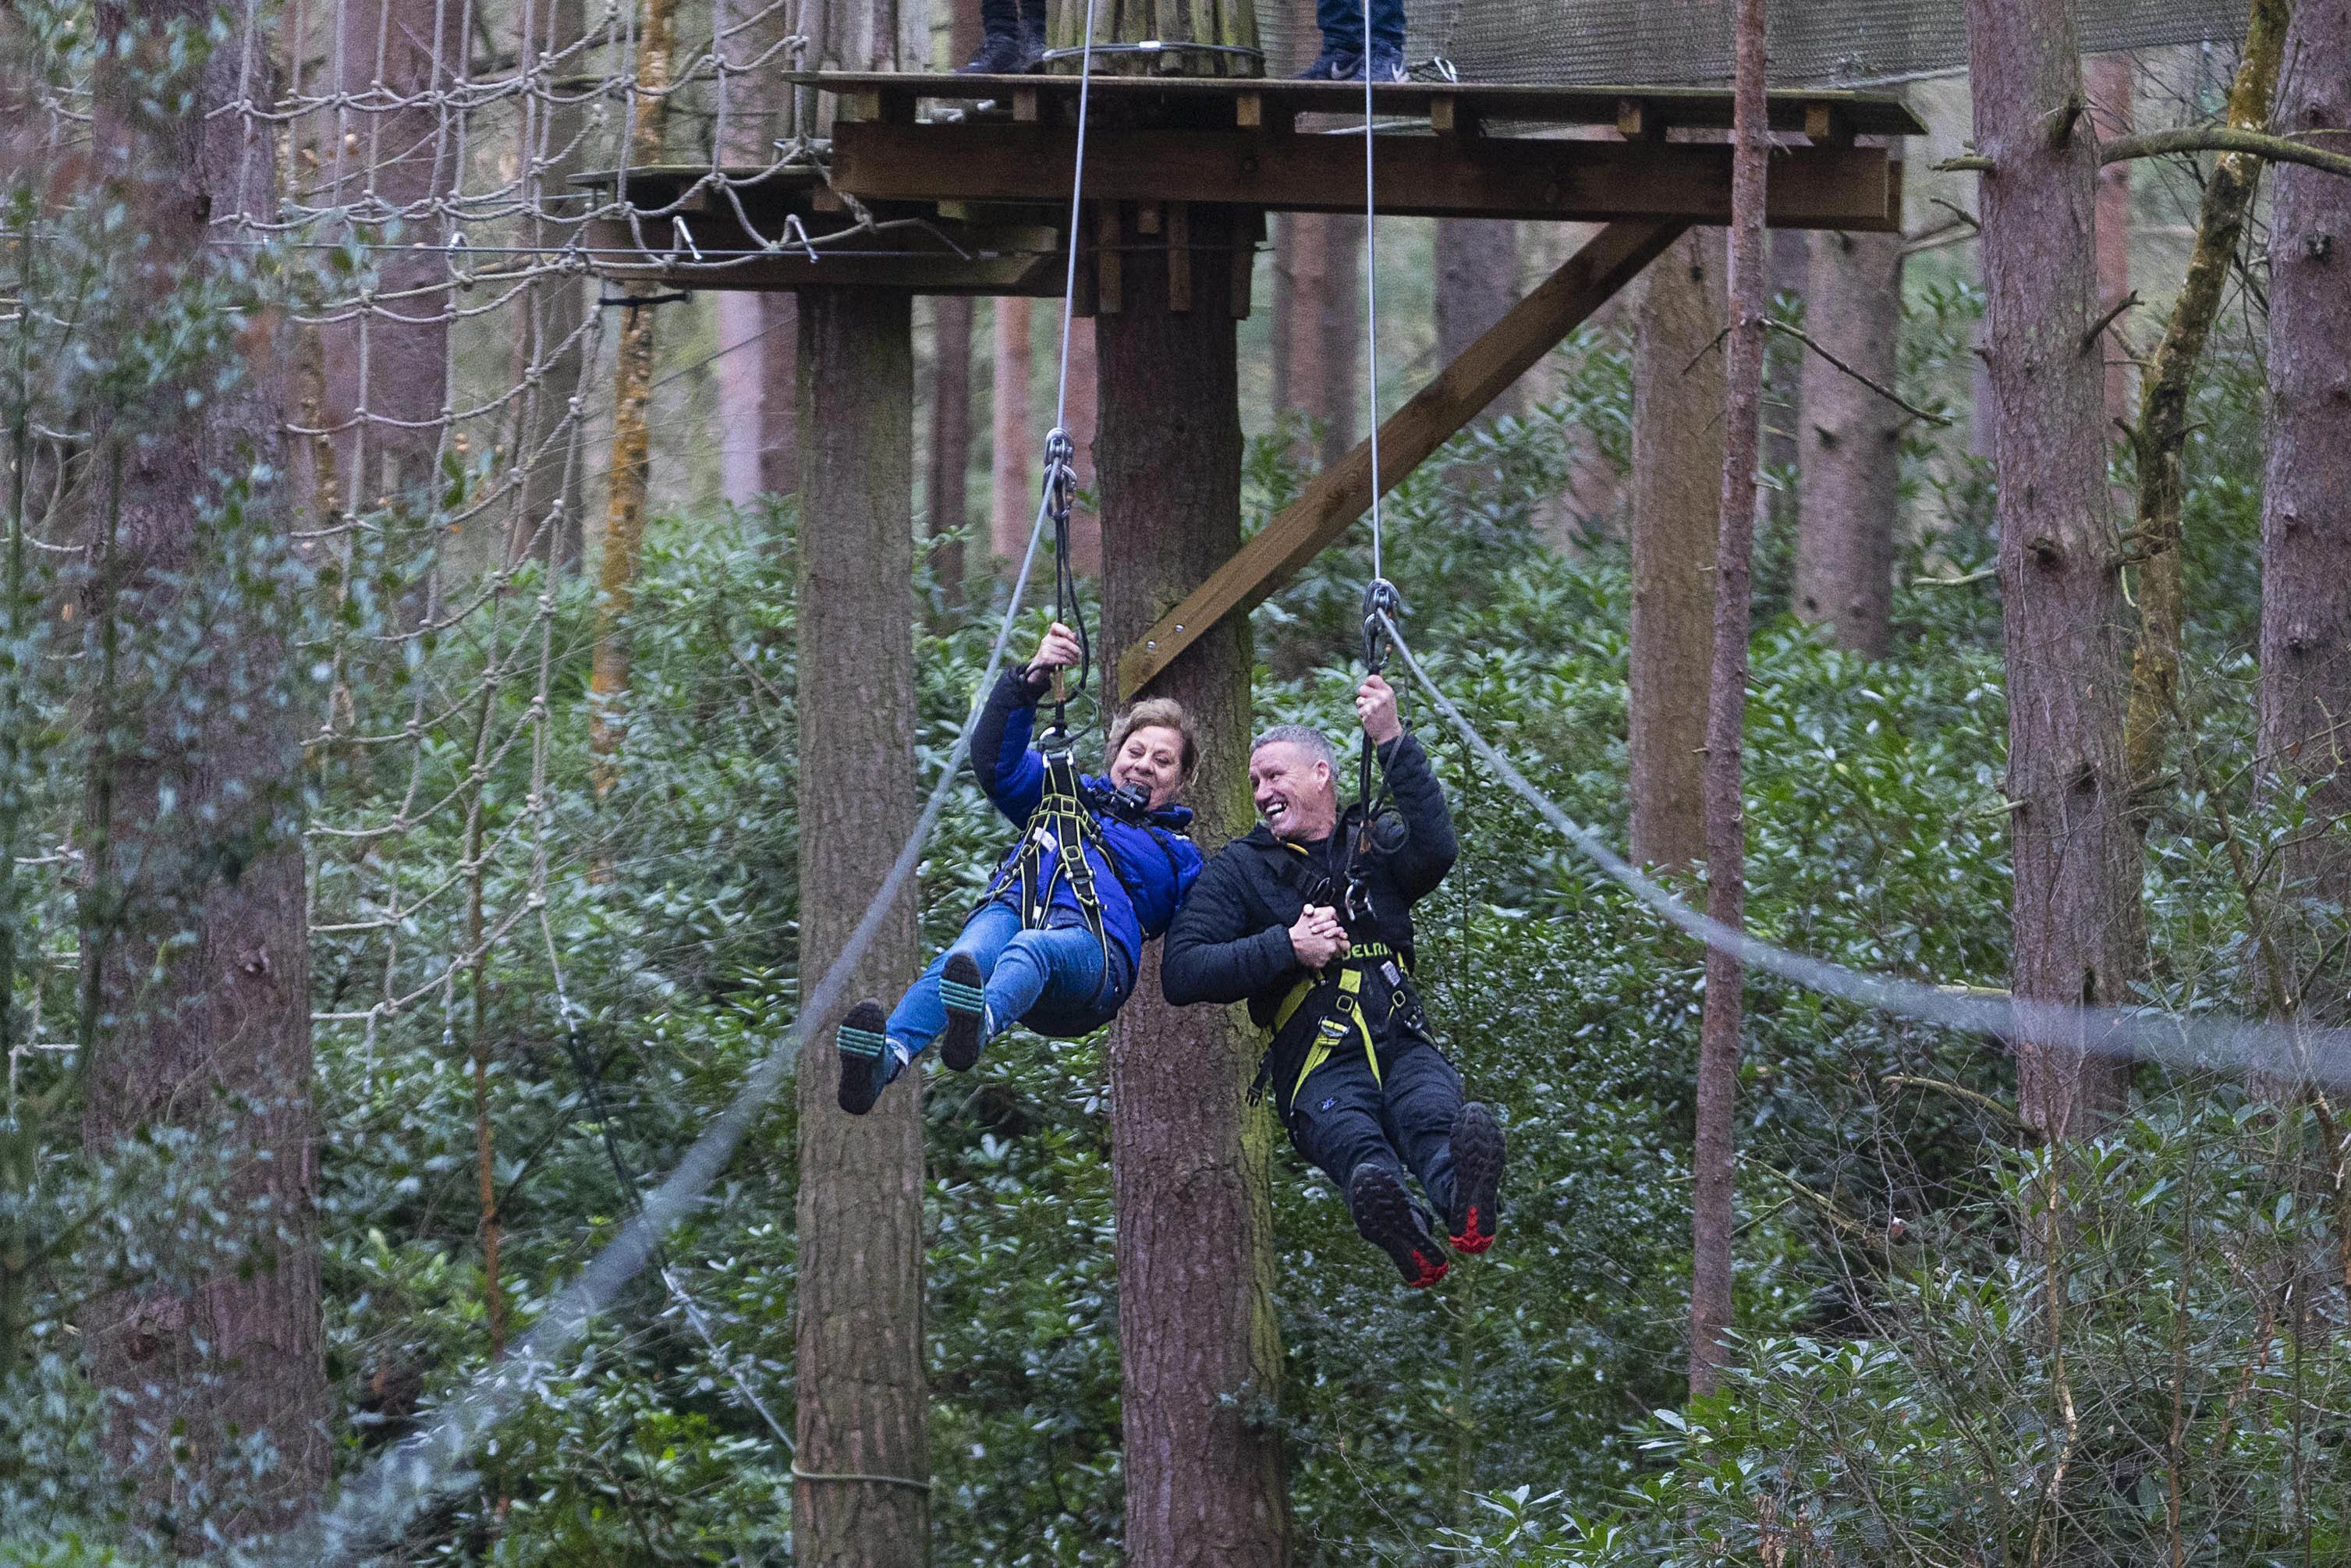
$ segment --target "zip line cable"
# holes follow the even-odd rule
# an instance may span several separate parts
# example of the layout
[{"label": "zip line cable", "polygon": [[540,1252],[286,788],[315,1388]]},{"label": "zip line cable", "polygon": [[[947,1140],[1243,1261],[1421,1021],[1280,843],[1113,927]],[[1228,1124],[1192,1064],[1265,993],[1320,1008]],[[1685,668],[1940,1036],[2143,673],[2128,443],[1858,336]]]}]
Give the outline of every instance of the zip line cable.
[{"label": "zip line cable", "polygon": [[1375,582],[1384,578],[1381,483],[1375,213],[1374,103],[1371,62],[1372,33],[1372,0],[1363,0],[1364,138],[1365,230],[1364,235],[1366,368],[1366,399],[1371,482],[1372,577]]},{"label": "zip line cable", "polygon": [[1869,974],[1791,951],[1706,916],[1617,854],[1593,831],[1577,822],[1532,784],[1472,725],[1416,660],[1391,617],[1379,616],[1395,653],[1458,734],[1505,784],[1609,877],[1675,926],[1707,945],[1809,991],[1929,1025],[2128,1060],[2149,1059],[2189,1069],[2230,1067],[2335,1087],[2351,1086],[2351,1030],[2218,1015],[2187,1016],[1953,992],[1921,982]]},{"label": "zip line cable", "polygon": [[915,874],[927,840],[957,783],[985,699],[1000,672],[1047,525],[1051,520],[1066,556],[1066,499],[1057,518],[1055,499],[1070,493],[1071,448],[1059,421],[1064,414],[1091,78],[1095,0],[1089,0],[1081,74],[1056,424],[1049,442],[1049,469],[1026,549],[972,706],[917,822],[839,956],[803,1000],[792,1024],[658,1188],[638,1198],[636,1211],[617,1235],[550,1302],[542,1319],[497,1362],[481,1370],[430,1426],[392,1448],[348,1484],[332,1508],[277,1543],[274,1560],[286,1564],[334,1564],[399,1531],[437,1496],[464,1479],[463,1464],[475,1444],[560,1369],[558,1364],[621,1289],[660,1255],[663,1237],[700,1200],[787,1079],[797,1061],[803,1021],[830,1016],[901,893]]}]

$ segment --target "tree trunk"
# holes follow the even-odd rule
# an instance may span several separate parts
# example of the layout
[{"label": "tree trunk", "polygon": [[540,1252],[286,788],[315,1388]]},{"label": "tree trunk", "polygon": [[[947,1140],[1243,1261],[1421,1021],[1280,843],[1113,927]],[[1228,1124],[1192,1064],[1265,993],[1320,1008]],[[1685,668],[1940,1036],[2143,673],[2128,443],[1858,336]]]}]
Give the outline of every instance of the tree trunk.
[{"label": "tree trunk", "polygon": [[[2346,715],[2351,715],[2351,179],[2283,164],[2276,169],[2270,229],[2269,447],[2263,503],[2259,758],[2273,787],[2307,788],[2312,821],[2331,827],[2324,836],[2304,835],[2284,859],[2282,872],[2300,895],[2336,904],[2351,894],[2351,864],[2341,821],[2351,810],[2351,764],[2346,764]],[[2351,8],[2338,0],[2302,0],[2292,17],[2275,124],[2282,133],[2351,140]]]},{"label": "tree trunk", "polygon": [[[1075,448],[1074,466],[1081,491],[1092,491],[1097,486],[1097,469],[1093,452],[1099,422],[1099,378],[1097,336],[1094,319],[1080,318],[1072,319],[1065,416],[1066,431]],[[1077,571],[1099,577],[1102,561],[1102,538],[1099,515],[1092,509],[1081,505],[1073,510],[1071,524],[1071,557]]]},{"label": "tree trunk", "polygon": [[[1761,463],[1766,471],[1801,473],[1802,448],[1798,423],[1811,371],[1803,347],[1794,340],[1775,334],[1766,340],[1761,440]],[[1785,294],[1802,299],[1809,288],[1811,233],[1793,229],[1773,229],[1769,232],[1767,302]],[[1775,528],[1794,528],[1800,517],[1800,490],[1772,488],[1759,495],[1765,514]]]},{"label": "tree trunk", "polygon": [[780,496],[798,494],[799,487],[799,413],[797,296],[789,293],[770,293],[760,296],[763,335],[761,342],[763,381],[761,392],[759,459],[763,490]]},{"label": "tree trunk", "polygon": [[348,489],[348,504],[362,511],[404,501],[420,515],[432,510],[448,392],[449,323],[458,298],[454,290],[413,295],[447,278],[447,222],[430,204],[455,182],[455,148],[434,96],[463,82],[467,62],[459,27],[464,10],[443,0],[342,0],[342,14],[329,48],[326,91],[361,99],[386,97],[413,100],[407,107],[375,110],[346,107],[330,118],[331,141],[324,152],[332,173],[330,201],[348,209],[360,234],[386,246],[375,252],[377,292],[395,302],[319,329],[329,424],[350,426],[337,437],[337,469]]},{"label": "tree trunk", "polygon": [[716,294],[716,386],[722,499],[737,508],[750,506],[764,487],[761,447],[765,437],[763,408],[766,387],[765,340],[759,336],[766,324],[761,294],[726,289]]},{"label": "tree trunk", "polygon": [[[2130,162],[2125,161],[2099,167],[2095,211],[2097,289],[2102,311],[2124,299],[2131,289],[2132,184]],[[2131,133],[2134,125],[2135,65],[2127,55],[2091,57],[2083,66],[2093,125],[2099,139],[2111,140]],[[2104,398],[2109,433],[2118,422],[2128,423],[2137,412],[2137,371],[2118,334],[2107,338],[2096,350],[2104,366]]]},{"label": "tree trunk", "polygon": [[[1439,220],[1436,225],[1436,267],[1435,320],[1438,363],[1448,364],[1520,300],[1520,229],[1516,221],[1468,220]],[[1522,390],[1516,384],[1496,399],[1487,412],[1496,416],[1516,416],[1523,411]]]},{"label": "tree trunk", "polygon": [[943,606],[952,614],[963,604],[966,556],[963,531],[968,527],[968,468],[971,443],[971,347],[975,304],[969,298],[941,297],[933,303],[935,348],[926,503],[929,538],[933,540],[933,569],[939,583]]},{"label": "tree trunk", "polygon": [[[810,984],[832,965],[916,818],[913,627],[911,297],[892,290],[806,289],[799,311],[804,512],[798,590],[801,691],[822,695],[802,706],[799,725],[799,972]],[[927,1562],[928,1459],[923,1322],[921,1074],[912,1074],[862,1118],[838,1110],[834,1018],[806,1018],[798,1075],[797,1481],[792,1517],[795,1561],[810,1568],[862,1568]],[[915,910],[912,889],[898,899],[848,994],[894,997],[917,973]]]},{"label": "tree trunk", "polygon": [[[2126,765],[2142,808],[2162,766],[2165,738],[2171,729],[2184,620],[2182,514],[2186,486],[2183,455],[2198,367],[2220,307],[2261,173],[2261,162],[2249,154],[2219,156],[2204,186],[2196,236],[2184,284],[2152,362],[2133,433],[2138,470],[2134,548],[2142,558],[2138,576],[2140,630],[2133,657],[2126,729]],[[2247,41],[2226,108],[2231,126],[2255,131],[2267,130],[2291,7],[2287,0],[2252,0]]]},{"label": "tree trunk", "polygon": [[[83,1142],[93,1160],[152,1129],[191,1134],[190,1158],[218,1157],[226,1174],[212,1197],[241,1231],[238,1265],[174,1288],[184,1236],[154,1235],[161,1277],[86,1302],[78,1320],[92,1384],[106,1393],[106,1446],[134,1479],[138,1521],[200,1552],[205,1527],[236,1539],[285,1525],[326,1483],[333,1453],[321,1320],[302,813],[302,742],[312,711],[292,683],[281,604],[257,600],[254,578],[277,571],[283,388],[282,343],[249,315],[242,378],[224,380],[220,362],[187,363],[134,403],[100,416],[84,620],[90,764],[81,836],[90,875],[81,905]],[[277,218],[276,134],[228,108],[247,92],[267,102],[275,84],[241,78],[246,42],[232,31],[188,74],[184,118],[159,119],[167,60],[217,16],[203,0],[143,0],[108,14],[101,24],[128,54],[101,61],[94,86],[95,139],[136,232],[149,239],[126,292],[154,318],[124,325],[164,338],[182,327],[177,289],[214,269],[246,270],[240,231],[224,256],[207,249],[208,220]],[[244,1447],[269,1443],[276,1463],[256,1473]]]},{"label": "tree trunk", "polygon": [[[576,571],[584,559],[580,468],[574,456],[584,448],[582,423],[573,412],[589,357],[589,295],[580,277],[551,271],[530,284],[530,325],[524,350],[540,377],[538,391],[528,400],[522,517],[525,532],[544,526],[553,529],[553,559],[565,571]],[[572,189],[569,181],[583,169],[590,144],[587,108],[559,94],[534,94],[525,113],[533,160],[543,161],[530,226],[542,264],[563,247],[576,228],[545,215]],[[562,75],[566,68],[548,62],[563,59],[585,34],[586,0],[549,0],[544,32],[529,35],[525,44],[540,73]]]},{"label": "tree trunk", "polygon": [[1316,428],[1309,454],[1320,466],[1328,466],[1352,449],[1363,391],[1357,372],[1362,301],[1360,269],[1361,219],[1345,214],[1290,214],[1277,217],[1274,397],[1277,410],[1296,409]]},{"label": "tree trunk", "polygon": [[[1155,946],[1111,1036],[1109,1065],[1114,1161],[1126,1503],[1125,1561],[1134,1568],[1273,1568],[1289,1561],[1289,1524],[1280,1435],[1260,1416],[1278,1401],[1281,1363],[1271,1293],[1272,1237],[1266,1198],[1270,1121],[1243,1105],[1259,1044],[1229,1009],[1172,1009],[1160,998]],[[1228,267],[1195,259],[1191,311],[1168,310],[1164,250],[1129,253],[1122,312],[1097,319],[1102,395],[1098,454],[1107,549],[1101,646],[1130,644],[1240,546],[1240,434]],[[1203,740],[1196,832],[1208,852],[1250,825],[1246,781],[1251,659],[1246,617],[1232,617],[1190,647],[1154,685],[1191,707]],[[1203,206],[1191,214],[1193,243],[1214,247],[1229,240],[1231,214]]]},{"label": "tree trunk", "polygon": [[[1807,366],[1801,389],[1801,505],[1793,597],[1796,613],[1807,622],[1830,622],[1837,645],[1880,659],[1889,652],[1894,534],[1904,415],[1893,402],[1834,366],[1817,359]],[[1828,353],[1879,386],[1893,388],[1897,374],[1903,260],[1901,235],[1813,233],[1806,318],[1808,332]]]},{"label": "tree trunk", "polygon": [[[618,755],[623,742],[632,649],[628,626],[640,565],[650,477],[649,408],[653,381],[656,305],[632,303],[622,309],[616,366],[612,441],[608,474],[608,497],[593,631],[590,686],[591,782],[597,800],[603,799],[617,779]],[[627,151],[632,162],[642,167],[661,162],[675,0],[644,0],[642,29],[637,43],[634,120]],[[632,299],[651,298],[656,287],[639,284],[626,290]]]},{"label": "tree trunk", "polygon": [[[2022,998],[2103,1006],[2126,1006],[2145,960],[2138,841],[2130,821],[2130,784],[2123,747],[2128,628],[2106,483],[2103,369],[2095,344],[2085,340],[2100,312],[2095,261],[2095,141],[2084,120],[2079,46],[2069,0],[1968,0],[1975,141],[1995,167],[1980,181],[1981,252],[1989,306],[1985,351],[1991,390],[2010,722],[2007,784],[2013,862],[2012,990]],[[2018,1040],[2020,1112],[2028,1128],[2050,1140],[2086,1135],[2122,1103],[2126,1071],[2116,1059],[2087,1053],[2080,1038]]]},{"label": "tree trunk", "polygon": [[1722,439],[1723,358],[1715,346],[1727,320],[1725,238],[1719,229],[1692,229],[1646,271],[1635,329],[1628,721],[1631,850],[1635,861],[1677,871],[1694,866],[1706,852],[1702,789]]},{"label": "tree trunk", "polygon": [[1034,527],[1041,481],[1041,450],[1030,434],[1031,304],[1026,298],[998,298],[994,302],[990,538],[994,558],[1017,567]]},{"label": "tree trunk", "polygon": [[[1721,467],[1704,786],[1708,915],[1722,925],[1743,927],[1744,852],[1741,761],[1750,633],[1750,574],[1768,334],[1770,252],[1764,221],[1770,142],[1766,110],[1766,0],[1739,0],[1734,154],[1728,287],[1732,328],[1726,345],[1724,442]],[[1736,1180],[1734,1119],[1743,1018],[1743,964],[1730,954],[1708,947],[1697,1083],[1689,1385],[1693,1398],[1713,1394],[1719,1384],[1733,1320],[1732,1251]]]}]

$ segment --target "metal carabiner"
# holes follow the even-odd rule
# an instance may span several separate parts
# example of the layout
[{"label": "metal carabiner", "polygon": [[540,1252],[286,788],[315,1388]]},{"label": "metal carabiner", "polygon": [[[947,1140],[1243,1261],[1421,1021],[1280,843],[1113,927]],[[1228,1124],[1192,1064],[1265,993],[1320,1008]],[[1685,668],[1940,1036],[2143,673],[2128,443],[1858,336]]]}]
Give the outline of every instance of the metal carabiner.
[{"label": "metal carabiner", "polygon": [[1402,616],[1405,608],[1395,584],[1384,578],[1374,578],[1366,584],[1362,601],[1362,628],[1364,664],[1369,674],[1382,674],[1390,650],[1390,640],[1385,623]]}]

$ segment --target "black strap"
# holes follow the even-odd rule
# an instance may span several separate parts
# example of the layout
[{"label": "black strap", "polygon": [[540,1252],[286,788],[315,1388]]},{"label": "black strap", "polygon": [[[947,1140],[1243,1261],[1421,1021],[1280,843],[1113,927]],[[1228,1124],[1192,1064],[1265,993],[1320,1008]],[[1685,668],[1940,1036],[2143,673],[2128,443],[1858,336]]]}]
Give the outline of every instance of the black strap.
[{"label": "black strap", "polygon": [[[1102,853],[1106,866],[1115,864],[1081,795],[1072,755],[1064,746],[1043,752],[1045,779],[1039,804],[1031,815],[1013,868],[1019,883],[1019,913],[1024,929],[1042,929],[1047,925],[1058,886],[1066,882],[1085,926],[1101,949],[1102,977],[1095,997],[1096,1002],[1111,985],[1113,969],[1109,943],[1089,848]],[[1049,854],[1053,864],[1050,873],[1045,868]]]}]

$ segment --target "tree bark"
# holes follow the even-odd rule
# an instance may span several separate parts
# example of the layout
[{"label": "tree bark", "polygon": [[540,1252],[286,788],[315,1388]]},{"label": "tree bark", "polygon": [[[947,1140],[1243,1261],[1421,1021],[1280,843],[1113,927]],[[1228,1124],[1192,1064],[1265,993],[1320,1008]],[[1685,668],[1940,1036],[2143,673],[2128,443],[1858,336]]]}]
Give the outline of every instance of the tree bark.
[{"label": "tree bark", "polygon": [[355,231],[384,246],[374,253],[377,290],[388,302],[319,329],[329,424],[350,425],[337,437],[337,466],[353,507],[363,511],[404,501],[421,516],[437,504],[435,475],[448,400],[449,324],[457,303],[455,290],[414,294],[447,278],[447,220],[429,210],[432,199],[455,181],[455,143],[434,95],[462,83],[468,65],[459,30],[464,9],[442,0],[343,0],[322,89],[360,102],[401,101],[398,108],[345,107],[330,118],[331,201],[350,212]]},{"label": "tree bark", "polygon": [[[806,289],[799,309],[803,512],[798,590],[801,691],[822,695],[799,712],[799,973],[811,984],[840,955],[915,820],[912,476],[913,379],[910,296],[893,290]],[[862,1118],[838,1110],[834,1018],[805,1018],[799,1072],[797,1374],[797,1481],[792,1517],[795,1562],[815,1568],[855,1568],[927,1562],[927,1418],[923,1334],[921,1074],[911,1074]],[[848,994],[893,997],[915,977],[918,943],[912,888],[895,903]]]},{"label": "tree bark", "polygon": [[[1436,225],[1436,267],[1435,322],[1439,364],[1449,364],[1520,299],[1520,226],[1514,220],[1439,220]],[[1499,416],[1517,416],[1525,406],[1521,388],[1515,384],[1490,403],[1488,413]]]},{"label": "tree bark", "polygon": [[[134,1479],[138,1522],[197,1552],[208,1526],[235,1540],[285,1525],[326,1484],[333,1451],[321,1322],[300,742],[311,713],[294,690],[286,624],[252,587],[277,544],[285,368],[266,313],[246,319],[240,378],[224,378],[219,361],[193,364],[95,416],[100,476],[83,600],[91,762],[81,832],[90,879],[81,903],[83,1140],[94,1160],[149,1129],[177,1129],[225,1166],[214,1201],[244,1231],[239,1263],[181,1291],[159,1280],[96,1298],[78,1313],[90,1378],[106,1395],[106,1447]],[[187,74],[184,115],[162,119],[163,78],[187,28],[199,33],[219,15],[202,0],[145,0],[100,11],[98,24],[123,52],[101,60],[94,86],[94,144],[133,226],[148,242],[127,283],[131,332],[182,332],[176,290],[219,267],[244,272],[249,230],[234,233],[225,257],[207,247],[214,225],[277,218],[276,133],[228,108],[247,91],[266,102],[275,84],[240,79],[247,50],[235,27]],[[256,1441],[275,1448],[275,1464],[254,1472],[238,1449]],[[147,1238],[176,1272],[181,1236]]]},{"label": "tree bark", "polygon": [[762,454],[766,384],[765,341],[760,335],[766,324],[761,294],[726,289],[716,294],[716,380],[722,499],[736,507],[749,507],[764,488]]},{"label": "tree bark", "polygon": [[1034,526],[1041,482],[1041,451],[1031,435],[1030,374],[1030,302],[1025,298],[998,298],[993,303],[992,477],[990,505],[992,553],[998,560],[1018,566]]},{"label": "tree bark", "polygon": [[1722,434],[1723,358],[1715,346],[1727,322],[1725,238],[1718,229],[1693,229],[1646,271],[1635,329],[1628,716],[1630,840],[1634,860],[1678,872],[1696,865],[1706,851],[1702,792]]},{"label": "tree bark", "polygon": [[[2132,182],[2128,162],[2105,164],[2099,169],[2095,209],[2097,287],[2103,312],[2126,297],[2131,289]],[[2093,126],[2099,140],[2109,141],[2131,133],[2134,124],[2135,68],[2127,55],[2095,56],[2085,62],[2084,72]],[[2109,338],[2097,350],[2104,366],[2104,396],[2109,431],[2116,421],[2128,423],[2137,411],[2137,371],[2119,338]]]},{"label": "tree bark", "polygon": [[[1981,255],[1989,304],[1986,348],[1995,434],[2000,550],[2010,717],[2007,785],[2013,859],[2012,990],[2032,1000],[2126,1006],[2146,958],[2137,838],[2130,820],[2130,784],[2123,745],[2129,616],[2121,588],[2116,535],[2108,513],[2102,361],[2086,337],[2100,313],[2095,259],[2095,141],[2085,122],[2075,21],[2068,0],[1968,0],[1975,141],[1994,165],[1980,183]],[[2086,1136],[2123,1102],[2125,1066],[2072,1037],[2017,1040],[2020,1111],[2026,1126],[2046,1140]]]},{"label": "tree bark", "polygon": [[[1266,1198],[1270,1119],[1243,1105],[1259,1044],[1230,1009],[1171,1009],[1160,997],[1155,946],[1111,1036],[1109,1064],[1114,1160],[1126,1502],[1126,1562],[1135,1568],[1272,1568],[1290,1560],[1282,1444],[1269,1417],[1278,1400],[1281,1361],[1271,1291],[1272,1237]],[[1195,259],[1191,311],[1168,310],[1164,250],[1129,252],[1123,311],[1097,320],[1102,383],[1099,458],[1106,549],[1102,646],[1117,649],[1140,636],[1240,546],[1240,454],[1235,338],[1225,266]],[[1203,739],[1196,832],[1208,852],[1250,825],[1246,781],[1251,659],[1246,617],[1233,617],[1189,648],[1153,685],[1190,706]],[[1230,241],[1229,213],[1196,207],[1191,238],[1211,247]]]},{"label": "tree bark", "polygon": [[[541,379],[528,405],[522,517],[525,530],[551,527],[554,561],[566,571],[577,571],[584,559],[580,465],[574,458],[583,446],[580,421],[573,410],[588,361],[590,297],[580,276],[551,270],[530,284],[530,322],[523,350]],[[550,213],[569,215],[563,199],[571,193],[570,178],[582,171],[590,141],[586,107],[556,95],[534,95],[525,111],[529,159],[538,172],[538,193],[530,225],[538,266],[547,267],[576,231],[576,225]],[[564,68],[548,63],[563,57],[586,34],[586,0],[548,0],[544,34],[531,33],[525,44],[540,73],[560,76]]]},{"label": "tree bark", "polygon": [[[2261,173],[2261,161],[2247,153],[2227,153],[2216,160],[2202,195],[2196,237],[2183,286],[2151,364],[2133,432],[2137,474],[2134,550],[2142,558],[2138,573],[2139,634],[2133,656],[2125,734],[2127,767],[2142,807],[2162,765],[2165,738],[2171,730],[2184,621],[2182,513],[2186,486],[2183,456],[2197,371],[2221,304]],[[2257,131],[2268,126],[2291,7],[2287,0],[2252,0],[2247,40],[2226,107],[2230,125]]]},{"label": "tree bark", "polygon": [[[1076,451],[1074,465],[1081,491],[1092,491],[1097,486],[1097,471],[1094,450],[1099,421],[1099,376],[1096,325],[1092,319],[1072,319],[1065,415],[1066,431]],[[1082,505],[1073,509],[1071,523],[1071,557],[1075,570],[1086,575],[1100,576],[1102,560],[1102,533],[1098,512]]]},{"label": "tree bark", "polygon": [[[1880,659],[1889,652],[1895,520],[1904,414],[1893,402],[1834,366],[1817,360],[1806,367],[1801,392],[1801,502],[1793,598],[1796,613],[1808,622],[1831,624],[1836,645]],[[1807,331],[1828,353],[1879,386],[1894,387],[1897,374],[1903,266],[1902,235],[1821,232],[1812,235]]]},{"label": "tree bark", "polygon": [[[2259,758],[2270,788],[2306,788],[2313,823],[2330,826],[2325,836],[2305,835],[2283,858],[2283,873],[2297,895],[2336,904],[2351,894],[2351,862],[2341,823],[2351,809],[2346,716],[2351,716],[2351,180],[2305,168],[2278,167],[2270,225],[2269,447],[2263,500]],[[2293,16],[2275,120],[2280,131],[2351,144],[2351,6],[2339,0],[2302,0]]]},{"label": "tree bark", "polygon": [[[628,625],[641,559],[651,465],[648,415],[653,379],[657,306],[633,302],[622,309],[615,377],[613,432],[608,474],[608,498],[594,618],[590,685],[591,784],[598,800],[616,783],[631,679],[632,646]],[[661,162],[676,0],[645,0],[634,65],[637,85],[628,156],[639,167]],[[632,284],[626,292],[632,301],[653,297],[654,286]]]},{"label": "tree bark", "polygon": [[1278,410],[1299,410],[1316,427],[1308,455],[1321,466],[1329,466],[1352,449],[1363,391],[1357,371],[1361,310],[1361,219],[1340,214],[1290,214],[1278,216],[1275,316],[1274,402]]},{"label": "tree bark", "polygon": [[[1766,101],[1766,0],[1739,0],[1732,201],[1728,284],[1732,327],[1726,344],[1724,444],[1721,465],[1704,787],[1708,915],[1723,926],[1744,927],[1744,847],[1741,764],[1750,632],[1750,568],[1758,484],[1764,358],[1768,349],[1770,252],[1764,221],[1770,144]],[[1735,1117],[1738,1066],[1743,1027],[1743,965],[1737,956],[1708,947],[1697,1082],[1689,1384],[1693,1398],[1715,1393],[1728,1354],[1727,1336],[1733,1323],[1732,1249],[1736,1183]]]},{"label": "tree bark", "polygon": [[928,476],[926,487],[927,533],[933,543],[933,569],[941,588],[942,605],[951,613],[961,609],[967,558],[962,532],[968,526],[968,468],[971,443],[971,352],[974,305],[969,298],[940,297],[933,303],[935,346]]},{"label": "tree bark", "polygon": [[799,493],[799,478],[797,296],[788,292],[761,295],[762,371],[759,458],[763,489],[780,497]]}]

